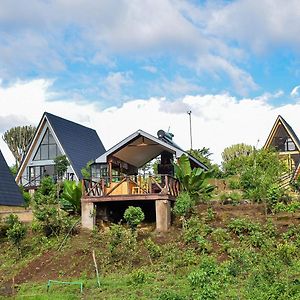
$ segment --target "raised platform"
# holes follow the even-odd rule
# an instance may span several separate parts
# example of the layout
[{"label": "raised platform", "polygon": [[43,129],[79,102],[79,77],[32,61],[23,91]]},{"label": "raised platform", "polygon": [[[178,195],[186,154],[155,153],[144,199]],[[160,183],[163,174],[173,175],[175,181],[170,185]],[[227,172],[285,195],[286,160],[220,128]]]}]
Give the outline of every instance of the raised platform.
[{"label": "raised platform", "polygon": [[177,197],[167,194],[163,194],[154,193],[150,194],[139,194],[119,195],[99,196],[88,196],[82,197],[82,202],[89,203],[109,202],[120,201],[151,201],[162,200],[175,201]]}]

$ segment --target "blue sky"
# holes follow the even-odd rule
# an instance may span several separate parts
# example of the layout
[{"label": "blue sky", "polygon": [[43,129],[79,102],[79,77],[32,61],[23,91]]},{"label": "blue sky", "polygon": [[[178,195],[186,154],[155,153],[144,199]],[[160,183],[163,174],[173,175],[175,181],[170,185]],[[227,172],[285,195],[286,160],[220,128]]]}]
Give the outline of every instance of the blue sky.
[{"label": "blue sky", "polygon": [[[204,99],[209,95],[213,98],[225,96],[234,98],[237,104],[247,99],[254,102],[262,99],[272,112],[269,123],[277,111],[289,105],[298,105],[299,95],[297,87],[300,83],[300,2],[296,0],[285,1],[281,0],[196,1],[164,0],[104,0],[100,1],[88,0],[1,0],[0,5],[0,78],[2,91],[12,91],[19,83],[26,84],[43,81],[43,104],[37,114],[47,109],[48,103],[75,103],[83,105],[95,105],[95,109],[100,112],[116,107],[120,109],[140,98],[146,102],[152,98],[165,99],[169,114],[185,114],[187,109],[197,110],[197,103],[193,107],[184,100],[190,95]],[[7,113],[0,116],[0,131],[3,132],[11,124],[3,121],[9,114],[14,114],[13,106]],[[17,119],[30,121],[29,117],[16,112]],[[65,115],[76,120],[78,115]],[[203,115],[195,113],[200,122]],[[199,142],[198,147],[207,146]],[[38,116],[31,123],[38,122]],[[205,118],[215,119],[215,116]],[[94,125],[87,121],[87,125]]]}]

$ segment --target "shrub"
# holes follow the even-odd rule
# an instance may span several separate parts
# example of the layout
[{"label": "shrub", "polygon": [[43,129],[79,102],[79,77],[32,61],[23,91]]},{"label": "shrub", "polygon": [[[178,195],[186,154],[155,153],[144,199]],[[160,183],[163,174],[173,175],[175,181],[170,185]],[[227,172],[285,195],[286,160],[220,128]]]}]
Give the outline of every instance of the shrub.
[{"label": "shrub", "polygon": [[188,299],[184,296],[182,296],[173,291],[165,291],[156,299],[159,300],[186,300]]},{"label": "shrub", "polygon": [[135,231],[138,224],[139,225],[145,218],[145,216],[141,208],[139,207],[130,206],[125,210],[124,215],[124,219],[125,219],[132,230],[133,231]]},{"label": "shrub", "polygon": [[109,233],[108,246],[111,256],[114,260],[122,260],[124,257],[128,262],[128,259],[133,257],[133,251],[135,250],[136,246],[136,240],[135,236],[131,234],[130,230],[129,230],[118,224],[113,224],[110,228]]},{"label": "shrub", "polygon": [[134,285],[137,285],[145,283],[149,277],[149,273],[148,275],[144,270],[140,269],[139,269],[132,272],[131,277],[130,283]]},{"label": "shrub", "polygon": [[173,208],[173,212],[178,216],[183,217],[184,220],[191,212],[195,204],[195,201],[190,197],[189,193],[185,192],[181,192],[177,198],[175,204]]},{"label": "shrub", "polygon": [[228,225],[227,226],[229,230],[238,235],[247,234],[253,233],[255,231],[259,231],[260,229],[260,225],[251,221],[247,219],[241,218],[235,218],[237,219],[232,219]]},{"label": "shrub", "polygon": [[58,235],[66,231],[70,228],[71,224],[71,219],[67,217],[67,213],[62,210],[60,206],[59,200],[57,196],[56,186],[50,177],[45,177],[41,182],[40,188],[36,191],[34,195],[33,208],[33,214],[39,226],[43,231],[46,236],[53,235]]},{"label": "shrub", "polygon": [[282,190],[279,186],[278,184],[273,184],[268,188],[266,197],[267,203],[268,208],[271,209],[278,203],[283,195],[283,191]]},{"label": "shrub", "polygon": [[240,186],[240,182],[238,178],[232,178],[228,179],[228,185],[229,189],[235,190],[240,189],[241,185]]},{"label": "shrub", "polygon": [[26,233],[26,229],[25,225],[18,221],[11,226],[13,227],[9,227],[7,231],[7,236],[9,241],[17,248],[19,255],[21,254],[21,243],[25,237]]},{"label": "shrub", "polygon": [[230,203],[234,205],[238,204],[242,198],[242,197],[241,193],[237,192],[225,192],[220,195],[220,200],[224,203],[222,204]]},{"label": "shrub", "polygon": [[162,253],[160,246],[155,243],[149,238],[144,240],[144,244],[148,251],[149,255],[152,259],[160,257]]}]

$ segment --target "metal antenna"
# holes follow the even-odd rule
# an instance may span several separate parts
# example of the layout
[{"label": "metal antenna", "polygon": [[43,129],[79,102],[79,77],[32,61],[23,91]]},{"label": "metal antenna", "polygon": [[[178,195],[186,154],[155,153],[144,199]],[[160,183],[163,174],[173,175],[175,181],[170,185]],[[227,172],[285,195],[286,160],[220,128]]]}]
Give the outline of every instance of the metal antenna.
[{"label": "metal antenna", "polygon": [[192,150],[193,149],[192,146],[192,128],[191,117],[192,111],[190,110],[188,111],[187,112],[188,116],[189,114],[189,118],[190,132],[190,149]]}]

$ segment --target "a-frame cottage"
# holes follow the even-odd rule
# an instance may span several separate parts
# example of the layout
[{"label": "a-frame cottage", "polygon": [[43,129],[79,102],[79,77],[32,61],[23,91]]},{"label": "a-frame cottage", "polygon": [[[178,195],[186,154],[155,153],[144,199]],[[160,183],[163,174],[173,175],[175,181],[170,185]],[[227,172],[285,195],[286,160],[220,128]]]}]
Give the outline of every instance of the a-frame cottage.
[{"label": "a-frame cottage", "polygon": [[60,155],[66,155],[70,164],[63,178],[66,179],[78,181],[82,179],[81,170],[89,161],[94,160],[105,152],[105,149],[95,130],[65,119],[49,113],[45,112],[40,121],[33,138],[24,157],[17,174],[16,178],[16,182],[23,185],[27,190],[35,190],[40,184],[41,179],[45,176],[55,176],[55,166],[54,159]]},{"label": "a-frame cottage", "polygon": [[299,176],[300,172],[300,141],[291,126],[287,123],[283,117],[279,115],[276,120],[268,137],[264,146],[265,149],[270,149],[272,148],[279,152],[279,154],[286,162],[289,169],[290,177],[291,179],[295,179]]},{"label": "a-frame cottage", "polygon": [[24,206],[24,200],[19,188],[16,183],[13,176],[10,171],[8,166],[3,156],[1,150],[0,153],[0,206]]}]

